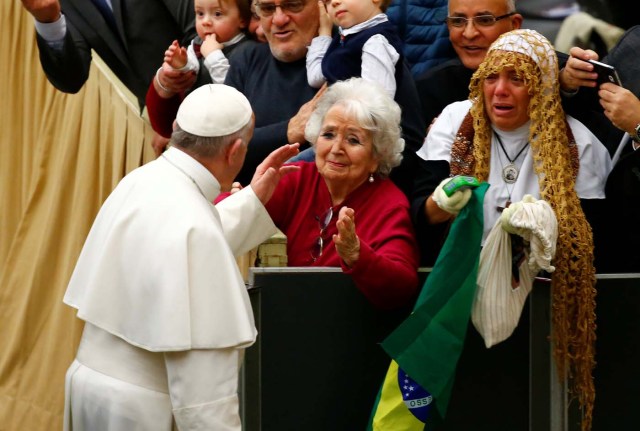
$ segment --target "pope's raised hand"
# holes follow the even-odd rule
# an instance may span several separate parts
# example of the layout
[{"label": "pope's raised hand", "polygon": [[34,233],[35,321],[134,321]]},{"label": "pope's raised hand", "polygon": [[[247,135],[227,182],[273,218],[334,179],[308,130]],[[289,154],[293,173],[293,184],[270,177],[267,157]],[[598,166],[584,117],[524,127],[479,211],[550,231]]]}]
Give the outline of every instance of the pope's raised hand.
[{"label": "pope's raised hand", "polygon": [[270,153],[261,164],[257,167],[254,175],[251,181],[251,186],[257,196],[263,204],[267,203],[272,195],[281,178],[289,173],[301,169],[297,166],[287,166],[283,164],[292,157],[299,153],[299,143],[286,144]]}]

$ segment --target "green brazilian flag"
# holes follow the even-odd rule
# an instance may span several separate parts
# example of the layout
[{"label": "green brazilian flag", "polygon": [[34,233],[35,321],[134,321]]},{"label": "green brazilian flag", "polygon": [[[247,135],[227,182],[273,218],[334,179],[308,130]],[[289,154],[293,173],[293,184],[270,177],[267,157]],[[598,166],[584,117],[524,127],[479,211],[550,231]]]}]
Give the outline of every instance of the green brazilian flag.
[{"label": "green brazilian flag", "polygon": [[445,416],[455,376],[457,362],[462,351],[476,288],[476,283],[483,228],[483,198],[489,184],[484,183],[474,190],[471,198],[452,223],[450,231],[430,275],[428,276],[412,313],[381,345],[393,359],[375,403],[367,431],[428,430],[431,424],[439,423]]}]

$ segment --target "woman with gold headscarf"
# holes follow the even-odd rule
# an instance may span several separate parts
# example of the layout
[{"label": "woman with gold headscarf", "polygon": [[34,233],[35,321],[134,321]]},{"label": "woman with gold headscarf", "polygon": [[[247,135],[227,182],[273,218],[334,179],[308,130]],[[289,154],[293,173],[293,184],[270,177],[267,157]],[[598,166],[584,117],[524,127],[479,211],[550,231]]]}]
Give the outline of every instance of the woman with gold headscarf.
[{"label": "woman with gold headscarf", "polygon": [[[595,270],[593,266],[593,241],[590,227],[581,208],[580,199],[604,199],[604,184],[612,165],[607,150],[583,124],[564,114],[560,99],[557,58],[552,46],[546,38],[532,30],[516,30],[504,34],[493,43],[485,59],[473,76],[470,85],[470,100],[450,104],[435,121],[419,153],[427,173],[416,182],[414,208],[418,208],[417,217],[418,224],[439,225],[453,218],[456,208],[443,210],[433,197],[443,179],[458,175],[470,175],[490,184],[484,199],[484,227],[483,244],[504,208],[528,195],[544,200],[551,206],[557,221],[558,236],[555,256],[551,262],[555,269],[552,275],[553,299],[553,337],[556,361],[561,376],[572,375],[574,392],[583,408],[583,427],[590,427],[594,392],[591,374],[594,364],[595,318]],[[457,210],[465,204],[457,203]]]}]

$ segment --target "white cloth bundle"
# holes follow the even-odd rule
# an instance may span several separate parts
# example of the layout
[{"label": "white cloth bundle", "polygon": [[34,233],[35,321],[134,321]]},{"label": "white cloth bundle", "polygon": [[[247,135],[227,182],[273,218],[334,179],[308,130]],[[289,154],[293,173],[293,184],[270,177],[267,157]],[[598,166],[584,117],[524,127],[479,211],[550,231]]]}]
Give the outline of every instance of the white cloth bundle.
[{"label": "white cloth bundle", "polygon": [[[475,327],[482,336],[488,348],[508,338],[517,326],[527,296],[531,290],[533,277],[542,269],[551,272],[555,269],[550,263],[554,256],[557,237],[557,223],[554,212],[546,202],[526,195],[521,202],[515,203],[503,211],[502,216],[493,227],[481,252],[479,266],[476,295],[472,308],[472,321]],[[512,288],[512,264],[511,241],[508,233],[515,233],[525,240],[525,257],[528,261],[528,265],[521,265],[519,269],[519,286]]]},{"label": "white cloth bundle", "polygon": [[512,204],[502,212],[500,219],[503,228],[506,232],[520,235],[529,245],[529,267],[534,274],[542,270],[552,272],[556,269],[551,265],[551,261],[555,255],[558,230],[556,217],[550,205],[545,200],[537,200],[530,195],[525,195],[522,201]]}]

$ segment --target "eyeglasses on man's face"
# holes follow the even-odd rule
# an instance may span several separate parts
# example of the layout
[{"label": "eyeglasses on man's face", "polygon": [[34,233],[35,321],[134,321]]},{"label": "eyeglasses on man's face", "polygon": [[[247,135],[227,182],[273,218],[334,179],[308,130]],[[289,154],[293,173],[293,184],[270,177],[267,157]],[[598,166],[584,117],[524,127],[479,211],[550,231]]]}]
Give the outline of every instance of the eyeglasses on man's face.
[{"label": "eyeglasses on man's face", "polygon": [[320,230],[319,234],[314,243],[311,250],[311,256],[314,262],[318,257],[322,256],[324,243],[323,235],[330,222],[333,217],[333,208],[329,207],[323,214],[322,216],[316,216],[316,220],[318,221]]},{"label": "eyeglasses on man's face", "polygon": [[452,27],[461,28],[466,27],[469,21],[472,21],[475,26],[484,27],[491,27],[498,21],[516,14],[516,12],[511,12],[497,17],[491,14],[474,16],[470,18],[458,16],[450,16],[446,18],[446,22]]},{"label": "eyeglasses on man's face", "polygon": [[282,13],[297,13],[302,11],[306,5],[306,1],[300,0],[290,0],[278,3],[272,2],[257,2],[254,4],[256,12],[260,17],[266,18],[272,16],[275,12],[278,7],[280,8]]}]

